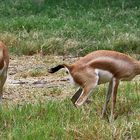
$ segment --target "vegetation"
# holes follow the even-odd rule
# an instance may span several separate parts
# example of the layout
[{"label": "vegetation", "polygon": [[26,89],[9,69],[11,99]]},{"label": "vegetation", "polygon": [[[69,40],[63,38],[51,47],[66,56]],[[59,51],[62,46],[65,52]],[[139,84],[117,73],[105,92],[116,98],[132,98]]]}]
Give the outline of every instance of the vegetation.
[{"label": "vegetation", "polygon": [[0,39],[4,41],[8,46],[11,52],[17,54],[22,54],[31,55],[35,53],[42,52],[45,54],[57,54],[62,55],[66,54],[77,55],[83,55],[94,50],[103,49],[108,49],[115,50],[123,52],[136,53],[140,53],[140,7],[140,0],[116,0],[79,0],[70,0],[72,1],[64,0],[10,0],[4,0],[0,2]]},{"label": "vegetation", "polygon": [[[11,54],[22,55],[32,55],[36,53],[63,55],[70,55],[79,56],[84,55],[94,50],[103,49],[115,50],[127,53],[135,53],[140,54],[140,0],[59,0],[0,0],[0,40],[3,40],[9,48]],[[120,140],[129,139],[136,140],[140,139],[140,84],[137,79],[134,83],[121,83],[119,89],[116,107],[116,119],[113,123],[109,123],[108,120],[110,113],[110,107],[105,119],[101,119],[100,115],[105,98],[105,91],[103,87],[98,88],[93,96],[93,102],[78,109],[74,108],[69,98],[64,100],[53,100],[44,102],[39,100],[38,103],[32,104],[17,105],[11,106],[4,104],[0,107],[0,139],[2,140],[6,139],[11,140],[30,140],[34,139],[39,140],[46,140],[44,139],[52,140],[56,139],[57,140],[94,140]],[[46,75],[44,71],[41,73],[40,69],[33,69],[22,74],[21,77]],[[61,94],[61,90],[54,88],[52,90],[52,94]],[[36,94],[35,91],[32,93]]]},{"label": "vegetation", "polygon": [[83,106],[79,109],[76,109],[71,103],[70,99],[53,101],[48,101],[45,103],[40,102],[34,105],[32,104],[27,104],[22,106],[16,105],[18,106],[4,106],[0,108],[0,139],[7,139],[11,140],[12,139],[16,140],[20,139],[25,140],[30,140],[34,139],[39,140],[43,140],[47,139],[52,140],[56,139],[57,140],[63,139],[64,140],[71,140],[75,139],[80,140],[89,140],[93,139],[100,140],[110,140],[115,139],[119,140],[130,139],[136,140],[140,139],[140,103],[139,105],[140,98],[140,94],[138,93],[140,89],[140,84],[136,83],[130,84],[129,83],[121,85],[119,92],[116,108],[116,115],[117,117],[114,123],[109,123],[108,118],[110,115],[110,108],[106,117],[107,118],[101,119],[100,115],[105,96],[104,92],[104,88],[100,87],[100,88],[96,90],[95,94],[93,96],[93,100],[92,104],[90,104]]}]

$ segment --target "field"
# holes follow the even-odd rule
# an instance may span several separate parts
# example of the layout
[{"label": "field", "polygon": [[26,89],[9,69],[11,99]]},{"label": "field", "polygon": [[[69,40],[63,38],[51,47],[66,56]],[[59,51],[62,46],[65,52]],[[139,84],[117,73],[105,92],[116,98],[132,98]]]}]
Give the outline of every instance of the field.
[{"label": "field", "polygon": [[90,104],[86,104],[77,109],[72,104],[70,99],[76,90],[76,87],[72,86],[67,80],[67,76],[64,71],[60,71],[56,74],[52,75],[47,73],[47,69],[50,67],[63,62],[71,63],[80,57],[94,50],[104,49],[115,50],[126,53],[137,59],[140,59],[140,1],[138,0],[117,1],[113,0],[73,0],[69,1],[65,0],[21,0],[7,0],[3,1],[0,1],[0,39],[8,46],[10,53],[10,64],[7,81],[5,85],[3,102],[1,103],[0,110],[0,139],[3,140],[34,140],[32,139],[41,140],[93,140],[140,140],[140,78],[136,77],[132,82],[122,82],[119,87],[116,108],[116,118],[113,123],[109,123],[110,109],[109,105],[106,117],[103,119],[100,118],[102,107],[104,102],[107,85],[102,85],[98,87],[91,98],[92,102]]}]

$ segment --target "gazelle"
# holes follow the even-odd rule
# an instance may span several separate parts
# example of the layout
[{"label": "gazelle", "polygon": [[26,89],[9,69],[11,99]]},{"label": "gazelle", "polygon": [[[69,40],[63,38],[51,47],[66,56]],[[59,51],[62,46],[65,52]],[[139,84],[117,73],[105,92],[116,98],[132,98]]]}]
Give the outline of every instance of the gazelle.
[{"label": "gazelle", "polygon": [[5,45],[0,41],[0,102],[2,100],[3,92],[3,87],[5,82],[7,78],[7,73],[9,62],[9,58],[8,51]]},{"label": "gazelle", "polygon": [[80,87],[79,89],[74,95],[71,100],[77,107],[83,104],[86,100],[90,94],[93,89],[98,85],[109,82],[109,86],[108,91],[106,96],[106,100],[102,111],[102,117],[105,115],[107,106],[111,96],[112,96],[111,115],[111,119],[115,118],[114,117],[114,111],[118,86],[120,81],[131,80],[135,77],[135,76],[140,74],[140,62],[122,53],[117,52],[113,51],[103,50],[98,50],[100,51],[95,51],[84,56],[74,63],[70,65],[65,64],[59,65],[55,67],[48,70],[49,73],[53,73],[57,71],[62,68],[66,69],[70,75],[72,80]]}]

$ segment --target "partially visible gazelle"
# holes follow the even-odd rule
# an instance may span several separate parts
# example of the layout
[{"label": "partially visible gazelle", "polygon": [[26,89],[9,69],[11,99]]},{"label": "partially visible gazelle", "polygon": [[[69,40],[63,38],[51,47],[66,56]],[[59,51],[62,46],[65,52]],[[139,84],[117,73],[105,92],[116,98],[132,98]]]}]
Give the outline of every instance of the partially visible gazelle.
[{"label": "partially visible gazelle", "polygon": [[7,78],[7,73],[9,62],[9,58],[8,51],[5,45],[0,41],[0,102],[2,100],[3,92],[3,87],[5,82]]},{"label": "partially visible gazelle", "polygon": [[81,58],[77,61],[74,63],[70,65],[65,64],[59,65],[53,68],[49,69],[48,73],[53,73],[57,71],[62,68],[66,69],[70,75],[72,80],[80,87],[78,91],[76,92],[72,98],[72,100],[75,105],[75,106],[79,106],[83,104],[86,100],[90,94],[93,89],[98,85],[109,82],[109,86],[108,91],[106,96],[106,100],[102,111],[102,118],[106,112],[107,105],[109,101],[111,96],[112,96],[111,115],[111,119],[115,118],[114,117],[114,109],[116,101],[116,98],[118,86],[120,81],[123,81],[132,80],[135,76],[140,74],[140,62],[122,53],[116,52],[115,51],[99,50],[100,51],[95,51]]}]

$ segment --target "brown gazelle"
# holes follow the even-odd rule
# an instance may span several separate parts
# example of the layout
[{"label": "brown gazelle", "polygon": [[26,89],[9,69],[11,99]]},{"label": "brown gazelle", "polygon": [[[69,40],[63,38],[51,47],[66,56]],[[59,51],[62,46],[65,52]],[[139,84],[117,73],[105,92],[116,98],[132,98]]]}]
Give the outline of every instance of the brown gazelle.
[{"label": "brown gazelle", "polygon": [[118,86],[120,81],[131,80],[137,75],[140,74],[140,62],[122,53],[117,52],[113,51],[103,50],[98,50],[100,51],[95,51],[81,58],[77,61],[74,63],[70,65],[65,64],[59,65],[55,67],[48,70],[49,73],[53,73],[57,71],[62,68],[66,68],[72,79],[80,88],[79,89],[74,95],[71,100],[76,105],[74,106],[79,106],[83,104],[86,100],[90,94],[91,92],[97,85],[109,82],[109,86],[108,91],[106,96],[106,100],[102,111],[102,117],[103,117],[106,111],[107,105],[109,101],[111,96],[112,96],[111,115],[111,119],[115,118],[114,117],[114,109],[116,101],[116,98]]},{"label": "brown gazelle", "polygon": [[9,58],[8,51],[5,45],[0,41],[0,100],[2,100],[3,92],[3,87],[7,77],[7,73],[9,62]]}]

